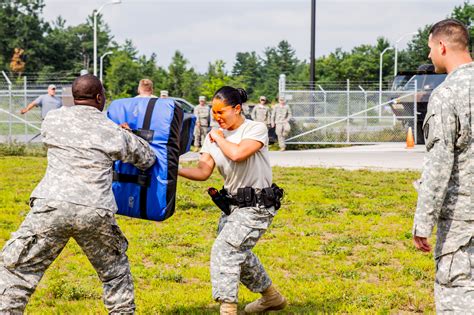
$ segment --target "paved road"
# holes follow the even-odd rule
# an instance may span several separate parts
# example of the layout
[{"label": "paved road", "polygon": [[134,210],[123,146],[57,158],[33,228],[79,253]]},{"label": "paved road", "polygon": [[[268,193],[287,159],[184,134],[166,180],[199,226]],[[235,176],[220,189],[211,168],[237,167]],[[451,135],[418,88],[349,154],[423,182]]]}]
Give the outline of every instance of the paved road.
[{"label": "paved road", "polygon": [[[297,151],[288,151],[282,152],[270,151],[270,159],[272,166],[292,167],[296,166],[307,167],[329,167],[342,168],[351,170],[358,169],[387,170],[385,171],[400,170],[421,170],[425,148],[424,146],[417,146],[412,149],[405,149],[405,143],[389,143],[387,144],[356,146],[341,148],[333,148]],[[189,161],[196,160],[200,157],[198,153],[191,152],[181,157],[181,161]]]}]

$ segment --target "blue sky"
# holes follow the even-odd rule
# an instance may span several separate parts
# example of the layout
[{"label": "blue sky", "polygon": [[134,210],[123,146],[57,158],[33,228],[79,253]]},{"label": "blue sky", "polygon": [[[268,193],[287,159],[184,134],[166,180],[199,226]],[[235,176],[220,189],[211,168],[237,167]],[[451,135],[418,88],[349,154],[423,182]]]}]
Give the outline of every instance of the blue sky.
[{"label": "blue sky", "polygon": [[[295,50],[298,58],[309,59],[310,45],[310,12],[311,0],[211,0],[203,1],[181,0],[122,0],[122,4],[106,6],[102,12],[117,42],[122,43],[127,39],[132,39],[139,52],[148,56],[153,52],[158,55],[158,64],[164,67],[168,65],[175,50],[180,50],[194,68],[201,72],[206,71],[208,62],[220,59],[225,60],[227,69],[231,69],[237,52],[255,51],[262,56],[265,47],[276,46],[280,40],[288,40]],[[384,36],[393,43],[402,35],[415,31],[426,24],[431,24],[446,17],[455,6],[462,5],[463,0],[317,0],[316,45],[316,56],[326,55],[339,47],[348,50],[357,45],[375,43],[377,37]],[[92,11],[108,1],[106,0],[45,0],[44,18],[51,22],[61,15],[70,26],[83,22]],[[404,47],[409,37],[400,42],[400,47]]]}]

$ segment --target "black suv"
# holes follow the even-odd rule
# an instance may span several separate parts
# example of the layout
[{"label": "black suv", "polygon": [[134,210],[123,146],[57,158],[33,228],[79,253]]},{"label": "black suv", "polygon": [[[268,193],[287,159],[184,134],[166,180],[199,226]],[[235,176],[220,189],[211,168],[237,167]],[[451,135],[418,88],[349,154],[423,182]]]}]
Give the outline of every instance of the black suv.
[{"label": "black suv", "polygon": [[[400,91],[407,92],[415,90],[415,81],[417,93],[416,95],[417,107],[417,138],[416,140],[417,144],[424,144],[422,128],[423,121],[426,115],[428,102],[432,91],[444,81],[447,75],[435,73],[433,64],[421,65],[416,71],[403,71],[398,73],[395,77],[392,86],[392,91]],[[414,104],[413,96],[409,97],[399,98],[396,94],[390,105],[393,112],[404,125],[408,127],[413,127],[413,120],[408,118],[401,118],[408,116],[413,116]]]}]

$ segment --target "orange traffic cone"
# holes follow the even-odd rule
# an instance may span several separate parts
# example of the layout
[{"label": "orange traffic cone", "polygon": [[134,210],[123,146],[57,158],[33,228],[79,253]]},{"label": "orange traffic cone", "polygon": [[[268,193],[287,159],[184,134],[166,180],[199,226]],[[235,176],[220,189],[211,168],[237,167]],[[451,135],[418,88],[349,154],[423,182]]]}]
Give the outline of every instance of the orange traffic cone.
[{"label": "orange traffic cone", "polygon": [[415,143],[414,142],[414,138],[413,134],[412,129],[413,128],[409,127],[406,139],[406,149],[410,149],[414,148]]}]

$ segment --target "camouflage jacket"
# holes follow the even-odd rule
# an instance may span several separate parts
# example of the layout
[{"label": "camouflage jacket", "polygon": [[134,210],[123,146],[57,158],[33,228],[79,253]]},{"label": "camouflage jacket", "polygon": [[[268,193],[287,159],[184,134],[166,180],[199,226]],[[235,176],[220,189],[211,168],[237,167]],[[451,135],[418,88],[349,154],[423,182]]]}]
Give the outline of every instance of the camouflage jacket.
[{"label": "camouflage jacket", "polygon": [[259,104],[253,108],[251,115],[252,120],[265,123],[265,124],[269,125],[271,121],[271,119],[270,110],[268,106]]},{"label": "camouflage jacket", "polygon": [[292,118],[292,113],[290,107],[287,105],[282,106],[278,103],[273,109],[271,117],[271,120],[273,124],[286,123]]},{"label": "camouflage jacket", "polygon": [[435,224],[439,223],[439,220],[454,220],[467,221],[474,220],[474,188],[473,183],[474,171],[473,142],[472,138],[474,97],[474,63],[472,62],[461,66],[449,74],[444,82],[434,90],[429,100],[428,111],[423,125],[423,129],[427,152],[425,156],[414,223],[413,234],[422,237],[429,237]]},{"label": "camouflage jacket", "polygon": [[205,105],[206,106],[197,105],[194,109],[194,115],[196,115],[197,123],[199,123],[201,127],[206,127],[209,125],[210,115],[210,110],[209,106]]},{"label": "camouflage jacket", "polygon": [[134,135],[130,132],[120,127],[106,117],[102,112],[90,106],[75,105],[70,107],[63,107],[48,114],[42,125],[42,131],[43,141],[48,150],[47,156],[48,164],[46,172],[42,180],[31,194],[31,198],[44,198],[63,201],[97,208],[101,208],[116,211],[117,207],[112,190],[112,169],[114,160],[120,160],[133,164],[142,169],[150,168],[154,163],[157,157],[146,141]]}]

